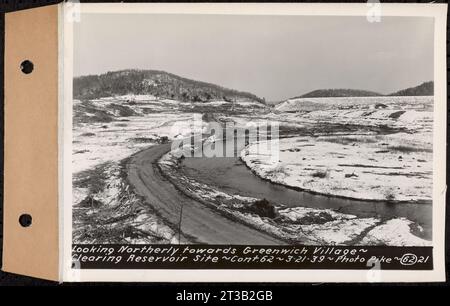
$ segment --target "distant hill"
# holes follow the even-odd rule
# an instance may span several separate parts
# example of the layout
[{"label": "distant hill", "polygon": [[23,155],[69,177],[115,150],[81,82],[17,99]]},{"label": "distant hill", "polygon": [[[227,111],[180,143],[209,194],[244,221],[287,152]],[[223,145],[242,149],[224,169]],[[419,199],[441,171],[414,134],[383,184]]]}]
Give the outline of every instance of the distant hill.
[{"label": "distant hill", "polygon": [[413,87],[405,89],[389,94],[389,96],[429,96],[434,95],[434,82],[432,81],[428,81],[430,82],[425,82],[415,87]]},{"label": "distant hill", "polygon": [[311,111],[331,107],[333,99],[322,101],[313,98],[323,98],[356,97],[378,97],[401,96],[432,96],[434,92],[434,85],[433,81],[429,81],[415,87],[404,89],[388,95],[384,95],[371,91],[347,89],[323,89],[312,91],[306,94],[285,100],[274,106],[276,110],[284,112]]},{"label": "distant hill", "polygon": [[136,94],[136,95],[143,94],[152,95],[158,97],[183,101],[198,102],[205,102],[215,100],[223,100],[231,102],[235,100],[239,100],[263,102],[263,100],[255,95],[248,93],[226,88],[213,84],[193,80],[181,77],[167,72],[154,70],[121,70],[123,71],[109,72],[104,74],[84,76],[74,78],[73,83],[73,96],[77,99],[92,99],[117,95]]},{"label": "distant hill", "polygon": [[292,99],[301,98],[310,98],[331,97],[364,97],[381,96],[381,94],[375,92],[363,90],[347,89],[318,89],[320,90],[315,90],[310,92],[303,95],[292,98]]}]

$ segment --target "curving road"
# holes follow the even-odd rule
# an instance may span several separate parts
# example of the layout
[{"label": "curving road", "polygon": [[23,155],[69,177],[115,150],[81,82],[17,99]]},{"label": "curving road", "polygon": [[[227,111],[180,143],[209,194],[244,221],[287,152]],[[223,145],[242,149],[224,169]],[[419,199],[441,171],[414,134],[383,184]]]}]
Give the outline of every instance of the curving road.
[{"label": "curving road", "polygon": [[127,166],[128,178],[129,182],[134,186],[137,194],[144,197],[149,204],[158,211],[161,216],[167,221],[176,227],[179,222],[179,217],[181,204],[183,204],[182,232],[184,237],[194,237],[196,243],[216,244],[269,245],[280,245],[285,243],[269,235],[220,215],[216,210],[194,200],[188,197],[179,191],[166,179],[161,174],[156,164],[159,158],[170,150],[170,144],[164,144],[151,147],[135,154],[131,159]]}]

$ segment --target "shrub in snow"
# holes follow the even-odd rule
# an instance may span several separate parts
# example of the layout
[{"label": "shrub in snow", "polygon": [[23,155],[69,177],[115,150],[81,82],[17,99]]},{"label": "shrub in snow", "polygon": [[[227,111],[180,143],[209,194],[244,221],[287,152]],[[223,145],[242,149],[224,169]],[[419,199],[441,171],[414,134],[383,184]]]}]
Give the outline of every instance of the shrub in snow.
[{"label": "shrub in snow", "polygon": [[80,207],[87,208],[98,208],[102,206],[102,202],[96,199],[90,195],[89,195],[78,204]]},{"label": "shrub in snow", "polygon": [[328,175],[328,171],[320,170],[316,170],[318,171],[314,171],[311,175],[312,177],[319,178],[326,178]]},{"label": "shrub in snow", "polygon": [[385,191],[385,197],[388,202],[391,202],[395,200],[395,195],[392,189],[389,189]]},{"label": "shrub in snow", "polygon": [[354,173],[346,174],[345,173],[345,178],[358,177],[358,175],[353,172]]},{"label": "shrub in snow", "polygon": [[164,136],[160,137],[158,141],[160,144],[164,144],[169,142],[169,138],[167,136]]},{"label": "shrub in snow", "polygon": [[278,216],[279,216],[279,214],[275,206],[265,199],[261,199],[263,200],[257,200],[251,204],[249,205],[248,210],[262,217],[274,218]]}]

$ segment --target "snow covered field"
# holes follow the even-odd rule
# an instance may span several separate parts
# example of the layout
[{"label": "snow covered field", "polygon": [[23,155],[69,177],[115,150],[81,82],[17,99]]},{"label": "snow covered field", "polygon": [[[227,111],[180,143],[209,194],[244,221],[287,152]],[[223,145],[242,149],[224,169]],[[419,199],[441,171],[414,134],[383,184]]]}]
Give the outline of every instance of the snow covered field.
[{"label": "snow covered field", "polygon": [[231,102],[218,101],[199,103],[192,103],[163,99],[157,99],[151,96],[135,95],[124,96],[104,98],[96,100],[84,101],[74,100],[73,156],[72,165],[74,173],[89,169],[103,163],[111,161],[117,162],[141,150],[145,147],[167,141],[177,137],[186,137],[192,132],[200,132],[200,129],[196,131],[193,125],[194,115],[200,116],[211,107],[216,111],[249,112],[252,108],[261,109],[261,104],[257,105],[253,102],[237,102],[234,106]]},{"label": "snow covered field", "polygon": [[[133,193],[125,178],[123,160],[146,147],[165,142],[174,137],[174,133],[190,132],[189,121],[193,115],[174,111],[175,101],[157,101],[151,96],[126,96],[88,101],[89,102],[74,101],[73,152],[72,156],[73,178],[73,191],[74,241],[80,243],[161,243],[176,242],[176,236],[172,229],[157,218],[154,211]],[[167,110],[161,114],[161,109]]]},{"label": "snow covered field", "polygon": [[275,108],[284,113],[272,114],[273,119],[284,115],[281,125],[288,121],[287,125],[305,129],[304,133],[290,134],[279,140],[279,160],[274,160],[266,151],[259,149],[267,147],[265,143],[253,143],[241,152],[241,158],[257,175],[274,182],[323,194],[368,200],[403,201],[432,201],[432,97],[378,97],[376,98],[342,98],[300,99],[283,103]]},{"label": "snow covered field", "polygon": [[263,110],[262,105],[244,101],[233,103],[222,101],[191,103],[165,99],[160,99],[147,95],[128,95],[85,101],[74,100],[73,109],[72,167],[73,175],[73,205],[74,227],[73,236],[76,243],[176,243],[178,237],[169,226],[160,220],[147,204],[134,194],[127,182],[125,170],[126,159],[135,153],[147,147],[171,141],[176,138],[185,138],[193,132],[200,133],[203,126],[194,126],[194,119],[211,109],[239,114],[254,109]]}]

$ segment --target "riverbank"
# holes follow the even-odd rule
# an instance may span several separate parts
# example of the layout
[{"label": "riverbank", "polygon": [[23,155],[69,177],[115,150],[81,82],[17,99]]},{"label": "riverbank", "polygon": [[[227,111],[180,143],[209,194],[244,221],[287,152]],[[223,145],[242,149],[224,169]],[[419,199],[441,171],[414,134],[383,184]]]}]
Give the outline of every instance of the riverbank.
[{"label": "riverbank", "polygon": [[[359,217],[355,215],[342,213],[332,209],[323,209],[307,207],[302,207],[300,202],[297,207],[289,207],[273,201],[265,202],[260,198],[239,194],[235,189],[233,193],[226,192],[226,187],[208,184],[204,180],[199,181],[194,172],[186,172],[183,160],[170,153],[163,156],[159,162],[162,171],[169,177],[171,182],[182,192],[199,201],[203,201],[215,206],[215,209],[241,222],[293,244],[318,245],[322,244],[335,245],[427,245],[431,242],[413,235],[410,229],[415,223],[405,218],[381,218],[374,215],[370,217]],[[264,209],[255,210],[254,206],[260,204],[273,208],[274,214],[269,216]],[[395,237],[383,236],[384,230],[391,230],[395,231]],[[222,173],[223,169],[216,163],[216,173]],[[383,231],[379,230],[382,225]]]}]

